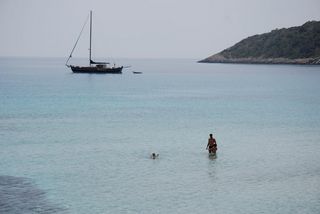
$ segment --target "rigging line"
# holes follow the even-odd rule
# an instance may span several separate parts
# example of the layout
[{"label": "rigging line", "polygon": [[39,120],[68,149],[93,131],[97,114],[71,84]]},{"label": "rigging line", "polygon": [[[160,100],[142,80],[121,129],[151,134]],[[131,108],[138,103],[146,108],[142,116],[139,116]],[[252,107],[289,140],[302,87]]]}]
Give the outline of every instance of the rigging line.
[{"label": "rigging line", "polygon": [[77,39],[75,44],[65,64],[67,67],[68,65],[67,66],[68,62],[72,56],[73,53],[78,42],[85,27],[88,21],[89,17],[89,15],[88,15],[84,24]]}]

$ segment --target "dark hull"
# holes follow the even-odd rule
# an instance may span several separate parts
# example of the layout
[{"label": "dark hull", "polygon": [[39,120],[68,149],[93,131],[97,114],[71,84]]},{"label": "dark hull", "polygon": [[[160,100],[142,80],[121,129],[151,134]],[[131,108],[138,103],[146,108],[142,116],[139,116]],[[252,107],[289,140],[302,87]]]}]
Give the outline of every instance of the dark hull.
[{"label": "dark hull", "polygon": [[74,66],[70,66],[73,73],[87,73],[104,74],[108,73],[113,74],[121,74],[122,72],[123,66],[119,67],[102,68],[100,67],[86,67]]}]

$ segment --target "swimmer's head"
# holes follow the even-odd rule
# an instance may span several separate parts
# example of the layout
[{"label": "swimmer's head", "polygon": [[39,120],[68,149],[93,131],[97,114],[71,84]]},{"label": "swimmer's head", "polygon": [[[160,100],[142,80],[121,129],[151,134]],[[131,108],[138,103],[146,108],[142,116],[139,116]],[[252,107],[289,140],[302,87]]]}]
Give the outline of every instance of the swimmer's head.
[{"label": "swimmer's head", "polygon": [[159,155],[160,154],[152,153],[151,156],[152,159],[156,159]]}]

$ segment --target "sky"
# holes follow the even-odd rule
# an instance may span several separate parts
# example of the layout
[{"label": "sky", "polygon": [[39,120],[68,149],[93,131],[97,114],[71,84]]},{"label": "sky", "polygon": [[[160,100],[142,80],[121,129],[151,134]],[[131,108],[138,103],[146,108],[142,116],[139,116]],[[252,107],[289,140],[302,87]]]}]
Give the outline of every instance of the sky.
[{"label": "sky", "polygon": [[[68,57],[90,10],[93,10],[93,37],[92,56],[97,57],[146,58],[183,58],[202,59],[221,51],[250,36],[257,34],[265,33],[277,28],[285,28],[301,25],[310,20],[320,21],[320,0],[87,0],[0,0],[0,56],[45,57]],[[89,26],[87,25],[74,52],[73,57],[87,57],[89,45]]]}]

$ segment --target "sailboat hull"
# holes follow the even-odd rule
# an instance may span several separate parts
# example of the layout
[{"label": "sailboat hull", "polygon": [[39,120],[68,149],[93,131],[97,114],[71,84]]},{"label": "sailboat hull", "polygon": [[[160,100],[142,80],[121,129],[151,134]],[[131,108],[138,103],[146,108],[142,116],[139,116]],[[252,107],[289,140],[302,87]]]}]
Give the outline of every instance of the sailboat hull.
[{"label": "sailboat hull", "polygon": [[73,72],[74,73],[87,73],[104,74],[108,74],[106,73],[115,74],[121,74],[122,72],[123,66],[119,67],[99,67],[89,66],[85,67],[79,66],[74,66],[70,65],[71,69]]}]

